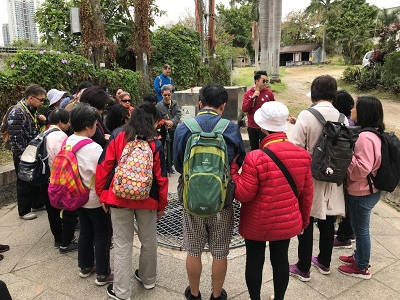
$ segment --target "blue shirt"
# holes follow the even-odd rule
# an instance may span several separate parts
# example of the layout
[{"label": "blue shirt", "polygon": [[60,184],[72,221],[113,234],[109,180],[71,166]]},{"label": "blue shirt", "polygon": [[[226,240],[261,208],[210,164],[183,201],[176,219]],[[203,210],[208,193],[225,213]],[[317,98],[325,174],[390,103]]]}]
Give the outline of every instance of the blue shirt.
[{"label": "blue shirt", "polygon": [[[227,148],[229,163],[234,158],[236,154],[240,154],[236,162],[241,166],[245,155],[245,149],[239,128],[235,123],[229,122],[228,126],[224,132],[223,135]],[[184,123],[180,123],[175,131],[173,149],[173,159],[175,168],[177,172],[182,173],[183,171],[183,163],[185,150],[187,142],[192,133]],[[203,108],[195,118],[198,123],[204,132],[211,132],[221,118],[219,114],[213,110]]]},{"label": "blue shirt", "polygon": [[[175,85],[173,79],[168,76],[167,76],[162,73],[154,79],[154,90],[157,96],[157,102],[161,102],[163,98],[162,99],[161,91],[161,87],[166,84],[170,84],[174,86]],[[172,90],[172,92],[173,94],[174,90]]]}]

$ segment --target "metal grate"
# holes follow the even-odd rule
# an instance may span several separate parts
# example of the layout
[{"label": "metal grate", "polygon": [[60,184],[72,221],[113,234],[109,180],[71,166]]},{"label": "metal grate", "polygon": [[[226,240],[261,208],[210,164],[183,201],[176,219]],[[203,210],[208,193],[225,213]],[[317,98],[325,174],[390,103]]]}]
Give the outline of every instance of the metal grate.
[{"label": "metal grate", "polygon": [[[169,203],[166,208],[165,214],[157,223],[157,233],[158,243],[161,245],[182,250],[183,234],[182,221],[183,205],[178,199],[177,193],[169,193],[168,196]],[[238,229],[240,213],[240,203],[234,200],[234,227],[233,236],[230,245],[231,249],[243,246],[244,242],[243,238],[239,235]],[[204,250],[208,251],[208,245],[207,243]]]}]

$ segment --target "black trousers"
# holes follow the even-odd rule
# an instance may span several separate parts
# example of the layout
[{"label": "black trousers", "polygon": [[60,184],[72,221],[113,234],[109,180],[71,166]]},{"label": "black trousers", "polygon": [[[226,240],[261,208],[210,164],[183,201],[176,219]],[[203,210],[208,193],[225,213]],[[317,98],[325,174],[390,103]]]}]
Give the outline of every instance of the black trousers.
[{"label": "black trousers", "polygon": [[256,150],[260,148],[260,142],[267,136],[261,130],[261,129],[252,128],[248,127],[247,129],[248,133],[251,150]]},{"label": "black trousers", "polygon": [[17,189],[17,194],[18,212],[20,217],[30,212],[33,207],[35,209],[43,207],[44,203],[43,194],[41,191],[41,187],[33,185],[28,182],[22,180],[18,178],[18,168],[20,161],[20,155],[13,152],[13,159],[15,170],[17,177],[16,185]]},{"label": "black trousers", "polygon": [[348,203],[348,200],[345,194],[346,212],[346,217],[342,219],[339,225],[337,233],[337,238],[340,242],[344,242],[350,239],[351,237],[354,233],[353,229],[351,225],[351,220]]},{"label": "black trousers", "polygon": [[166,143],[167,135],[167,131],[163,130],[161,130],[160,133],[161,137],[161,141],[163,146],[165,150],[165,158],[166,162],[167,170],[170,170],[173,164],[173,148],[174,136],[175,130],[169,130],[169,140],[170,138],[169,145],[169,149],[166,147],[168,147],[168,143]]},{"label": "black trousers", "polygon": [[80,223],[80,234],[78,244],[78,264],[80,268],[88,268],[96,265],[96,275],[106,275],[110,274],[110,251],[112,230],[110,214],[105,212],[102,207],[94,208],[85,208],[81,207],[77,211]]},{"label": "black trousers", "polygon": [[76,211],[68,211],[64,210],[61,215],[59,209],[53,207],[50,203],[47,191],[48,187],[48,183],[42,187],[42,194],[46,196],[44,196],[44,202],[48,216],[48,219],[51,231],[54,237],[55,242],[61,243],[59,244],[64,247],[67,247],[72,240],[74,236],[75,228],[75,224],[77,221],[77,215]]},{"label": "black trousers", "polygon": [[[246,260],[245,277],[248,290],[251,300],[260,300],[261,287],[262,283],[262,274],[265,258],[266,241],[256,241],[245,239],[246,249]],[[286,239],[288,240],[274,241],[269,242],[270,258],[273,271],[273,279],[275,300],[283,300],[289,281],[289,274],[288,251],[290,239]]]},{"label": "black trousers", "polygon": [[[322,220],[318,219],[317,222],[318,228],[320,232],[319,243],[319,247],[318,262],[327,267],[329,267],[331,262],[333,242],[334,236],[334,228],[335,216],[326,216],[326,220]],[[297,264],[298,268],[303,272],[309,272],[311,265],[311,260],[313,244],[313,238],[314,218],[310,216],[310,222],[308,226],[304,231],[302,235],[298,235],[299,244],[298,249],[298,258],[299,260]]]},{"label": "black trousers", "polygon": [[0,281],[0,300],[12,300],[11,296],[7,287],[5,283],[1,280]]}]

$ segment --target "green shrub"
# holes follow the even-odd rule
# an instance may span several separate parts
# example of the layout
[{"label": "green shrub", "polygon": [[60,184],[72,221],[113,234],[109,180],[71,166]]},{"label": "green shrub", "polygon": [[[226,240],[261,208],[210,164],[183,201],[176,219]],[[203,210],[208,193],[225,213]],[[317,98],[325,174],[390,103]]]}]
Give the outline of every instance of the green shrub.
[{"label": "green shrub", "polygon": [[9,106],[14,104],[23,97],[24,91],[28,85],[35,83],[39,84],[47,90],[54,88],[61,90],[72,92],[76,91],[78,85],[81,81],[88,80],[95,84],[105,85],[112,89],[118,86],[122,87],[129,92],[136,103],[140,101],[142,94],[150,91],[148,83],[146,83],[142,74],[131,70],[123,69],[117,69],[114,71],[103,69],[96,71],[91,63],[84,56],[68,53],[63,53],[51,50],[49,51],[43,50],[41,51],[22,51],[8,57],[5,62],[5,67],[4,71],[0,72],[0,116],[2,116]]},{"label": "green shrub", "polygon": [[394,52],[387,54],[385,57],[385,62],[383,66],[384,71],[390,74],[394,77],[396,76],[400,76],[400,52]]},{"label": "green shrub", "polygon": [[383,68],[380,64],[375,64],[375,65],[368,67],[366,67],[362,69],[360,78],[356,81],[356,86],[358,90],[368,90],[375,89],[381,82]]},{"label": "green shrub", "polygon": [[361,71],[360,67],[348,67],[343,71],[343,75],[342,79],[347,83],[354,83],[361,78]]}]

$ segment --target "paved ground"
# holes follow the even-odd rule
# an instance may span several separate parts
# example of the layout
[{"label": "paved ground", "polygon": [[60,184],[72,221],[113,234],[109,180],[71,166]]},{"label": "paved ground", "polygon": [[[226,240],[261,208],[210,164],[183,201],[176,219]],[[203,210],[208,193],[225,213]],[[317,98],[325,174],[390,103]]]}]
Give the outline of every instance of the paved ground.
[{"label": "paved ground", "polygon": [[[37,220],[23,221],[18,218],[16,204],[12,204],[0,209],[0,243],[9,244],[12,249],[4,254],[5,258],[0,263],[0,279],[6,282],[14,300],[31,299],[55,299],[59,300],[80,299],[108,299],[105,287],[99,287],[95,285],[93,276],[83,279],[78,276],[77,253],[61,254],[53,246],[53,241],[45,212],[39,212]],[[339,255],[349,255],[351,250],[334,250],[331,275],[321,275],[313,266],[311,281],[305,284],[291,277],[285,299],[305,299],[309,300],[326,299],[400,299],[400,283],[397,272],[400,268],[400,213],[381,201],[374,210],[371,220],[372,244],[371,271],[373,275],[371,280],[354,279],[340,274],[337,270]],[[158,276],[156,288],[150,291],[145,290],[133,277],[132,281],[133,291],[132,299],[154,299],[171,300],[184,298],[182,294],[187,284],[185,268],[185,253],[177,250],[159,247],[159,255]],[[245,248],[233,249],[229,256],[228,272],[225,285],[229,299],[249,300],[244,279]],[[204,299],[208,299],[210,292],[210,274],[211,258],[208,253],[202,256],[204,265],[201,287]],[[267,299],[272,292],[272,278],[270,265],[267,258],[264,270],[262,299]],[[296,262],[297,239],[293,238],[290,247],[290,263]],[[136,238],[134,243],[133,268],[137,266],[139,244]],[[171,192],[176,188],[177,176],[173,175],[170,181]]]}]

